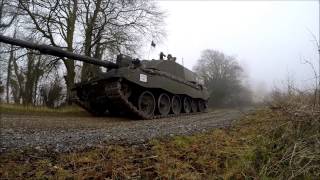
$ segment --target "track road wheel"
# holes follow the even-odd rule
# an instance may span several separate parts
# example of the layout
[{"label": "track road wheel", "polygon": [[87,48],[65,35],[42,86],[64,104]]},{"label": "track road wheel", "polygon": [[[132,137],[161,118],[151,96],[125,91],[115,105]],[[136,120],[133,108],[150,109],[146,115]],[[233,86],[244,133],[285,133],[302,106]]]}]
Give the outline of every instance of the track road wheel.
[{"label": "track road wheel", "polygon": [[154,115],[154,112],[156,105],[155,99],[153,95],[150,91],[145,91],[141,93],[138,100],[138,109],[147,116],[151,117],[152,116]]},{"label": "track road wheel", "polygon": [[161,116],[162,115],[168,115],[170,111],[171,106],[170,97],[165,93],[161,93],[159,97],[158,98],[158,102],[157,104],[158,110]]},{"label": "track road wheel", "polygon": [[191,99],[188,97],[184,97],[183,100],[183,112],[188,113],[192,112],[191,111]]},{"label": "track road wheel", "polygon": [[121,91],[125,98],[127,99],[131,96],[132,92],[132,91],[128,84],[122,83],[121,86]]},{"label": "track road wheel", "polygon": [[175,95],[172,97],[171,104],[172,112],[176,115],[180,114],[181,110],[181,101],[179,96]]},{"label": "track road wheel", "polygon": [[198,107],[197,102],[195,99],[191,99],[191,109],[193,113],[197,112],[198,111]]},{"label": "track road wheel", "polygon": [[202,101],[204,100],[199,100],[198,103],[198,108],[200,112],[205,112],[207,107],[206,102]]}]

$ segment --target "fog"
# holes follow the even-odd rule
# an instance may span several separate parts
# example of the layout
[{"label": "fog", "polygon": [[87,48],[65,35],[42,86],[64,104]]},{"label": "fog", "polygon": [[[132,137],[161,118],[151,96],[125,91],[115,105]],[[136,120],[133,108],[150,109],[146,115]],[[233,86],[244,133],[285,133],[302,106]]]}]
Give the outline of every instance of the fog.
[{"label": "fog", "polygon": [[254,89],[264,90],[271,89],[275,86],[282,86],[283,82],[289,77],[295,80],[297,86],[302,87],[306,89],[311,87],[314,80],[314,76],[312,71],[309,66],[303,63],[301,59],[306,59],[311,60],[318,68],[318,56],[316,47],[313,40],[312,33],[319,39],[319,2],[315,1],[239,1],[241,2],[229,1],[225,2],[219,1],[159,1],[160,7],[167,12],[165,21],[167,34],[166,38],[161,42],[156,42],[156,48],[146,47],[143,56],[149,59],[153,58],[158,59],[159,52],[170,53],[177,57],[177,61],[190,69],[195,65],[200,56],[202,50],[207,49],[214,49],[222,51],[227,54],[236,56],[247,72],[248,78],[251,85]]}]

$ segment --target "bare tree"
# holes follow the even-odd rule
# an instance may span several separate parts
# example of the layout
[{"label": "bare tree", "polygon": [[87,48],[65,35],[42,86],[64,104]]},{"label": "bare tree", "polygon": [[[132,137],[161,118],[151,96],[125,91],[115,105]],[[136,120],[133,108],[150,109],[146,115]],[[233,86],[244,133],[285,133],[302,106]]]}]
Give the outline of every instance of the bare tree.
[{"label": "bare tree", "polygon": [[6,90],[6,102],[9,103],[9,95],[10,91],[9,89],[10,85],[10,81],[12,72],[12,63],[14,56],[14,51],[13,47],[14,48],[12,44],[10,47],[10,53],[8,61],[7,75]]},{"label": "bare tree", "polygon": [[40,95],[42,98],[43,104],[47,106],[48,107],[54,108],[57,107],[63,98],[62,90],[63,88],[61,82],[61,81],[59,78],[59,76],[55,76],[57,77],[49,84],[44,84],[40,89]]},{"label": "bare tree", "polygon": [[[7,63],[7,70],[6,68],[7,73],[6,90],[6,102],[9,103],[10,101],[10,80],[12,79],[11,74],[12,76],[12,61],[14,60],[15,56],[15,52],[17,49],[12,45],[10,45],[9,53],[9,57]],[[16,37],[16,33],[17,31],[15,30],[13,35],[14,39]]]},{"label": "bare tree", "polygon": [[45,62],[41,57],[43,56],[39,55],[35,55],[32,51],[29,51],[27,55],[27,63],[26,70],[24,73],[25,78],[24,93],[22,99],[23,97],[23,104],[26,105],[33,104],[33,98],[35,97],[36,89],[38,82],[40,78],[44,73],[45,66],[44,68]]},{"label": "bare tree", "polygon": [[[100,59],[108,50],[110,55],[110,53],[125,53],[123,52],[136,53],[142,38],[148,36],[158,37],[163,35],[163,30],[161,27],[163,24],[163,20],[164,14],[157,7],[154,2],[138,0],[129,1],[125,0],[121,1],[113,0],[82,0],[82,5],[80,9],[81,13],[80,23],[82,24],[84,31],[84,54]],[[82,80],[88,79],[88,75],[99,71],[99,67],[88,64],[84,64],[82,70]]]},{"label": "bare tree", "polygon": [[20,69],[17,62],[17,58],[13,57],[12,59],[14,74],[10,79],[10,85],[12,89],[12,93],[14,101],[16,104],[20,104],[21,100],[22,95],[23,97],[24,86],[23,88],[24,80],[25,80],[22,71],[22,69]]},{"label": "bare tree", "polygon": [[[47,61],[44,60],[41,55],[36,54],[30,50],[26,51],[22,49],[17,50],[11,50],[10,53],[8,66],[9,66],[7,73],[6,96],[7,103],[9,103],[10,91],[11,87],[11,92],[15,103],[19,104],[21,103],[25,105],[34,105],[36,94],[38,88],[38,84],[40,79],[44,74],[48,72]],[[16,55],[19,54],[19,56]]]},{"label": "bare tree", "polygon": [[309,32],[312,37],[312,40],[314,44],[318,54],[318,69],[317,71],[316,63],[312,62],[312,60],[308,59],[304,59],[301,61],[305,64],[309,65],[312,71],[313,71],[315,83],[314,98],[314,104],[315,106],[319,106],[320,104],[320,46],[319,42],[316,37],[315,34],[310,31]]},{"label": "bare tree", "polygon": [[[53,45],[58,47],[65,48],[72,53],[74,50],[74,38],[76,22],[78,7],[78,0],[68,0],[64,1],[48,0],[35,0],[33,1],[19,0],[21,7],[27,14],[30,20],[34,30],[39,33]],[[70,103],[71,96],[71,89],[74,85],[75,73],[75,65],[74,61],[67,59],[62,59],[66,68],[66,73],[65,80],[67,88],[67,98]],[[61,44],[60,40],[64,40]]]},{"label": "bare tree", "polygon": [[[17,18],[19,14],[19,9],[14,7],[17,7],[18,5],[17,1],[0,0],[0,31],[3,33],[14,23]],[[2,72],[7,72],[7,78],[5,87],[6,91],[6,102],[9,103],[9,91],[11,71],[11,64],[13,56],[14,46],[10,46],[10,51],[9,49],[10,54],[8,59],[4,58],[1,58],[2,63],[4,63],[3,65],[7,64],[7,69]],[[5,45],[2,45],[1,49],[4,50],[7,48]],[[5,52],[0,52],[2,56],[3,54],[4,56]],[[5,86],[2,83],[1,86]],[[3,88],[3,92],[2,93],[4,92],[4,87],[1,88]],[[15,37],[15,32],[14,35]]]},{"label": "bare tree", "polygon": [[[0,76],[0,95],[2,95],[4,91],[4,85],[2,83],[2,79]],[[2,99],[0,96],[0,101],[1,103]]]},{"label": "bare tree", "polygon": [[210,94],[210,98],[209,105],[218,106],[222,106],[226,105],[231,106],[240,105],[251,102],[251,94],[250,90],[243,85],[242,81],[244,77],[244,73],[243,69],[239,64],[234,57],[225,55],[224,53],[214,50],[207,49],[203,51],[201,57],[198,62],[194,69],[198,74],[199,76],[203,78],[205,85],[208,89]]},{"label": "bare tree", "polygon": [[[46,43],[55,46],[60,47],[72,52],[79,52],[82,50],[87,55],[100,59],[104,56],[108,55],[108,52],[135,52],[138,48],[141,39],[147,34],[157,37],[163,30],[160,25],[163,19],[163,13],[159,11],[155,3],[151,1],[135,0],[123,0],[119,1],[115,0],[68,0],[64,1],[60,0],[35,0],[31,1],[23,0],[18,0],[21,10],[26,14],[24,23],[29,22],[29,26],[22,24],[27,28],[32,30],[33,37],[40,38]],[[68,59],[62,59],[66,70],[65,80],[67,89],[67,101],[72,97],[71,89],[74,85],[75,77],[75,62]],[[83,71],[84,77],[91,72],[97,72],[97,67],[84,64]]]}]

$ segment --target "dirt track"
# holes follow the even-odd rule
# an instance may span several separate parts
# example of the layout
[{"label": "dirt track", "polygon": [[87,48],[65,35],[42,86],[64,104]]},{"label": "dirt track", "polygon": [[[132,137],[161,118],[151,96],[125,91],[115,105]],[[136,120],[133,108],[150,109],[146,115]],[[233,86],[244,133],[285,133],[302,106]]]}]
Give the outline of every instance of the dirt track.
[{"label": "dirt track", "polygon": [[10,149],[29,147],[35,148],[39,150],[46,149],[52,149],[61,152],[77,149],[82,149],[87,147],[98,146],[107,143],[141,143],[152,138],[179,135],[191,134],[197,132],[202,132],[214,128],[230,126],[233,121],[238,119],[243,115],[251,111],[251,107],[240,110],[217,110],[202,114],[172,118],[168,118],[151,120],[132,120],[124,118],[110,117],[102,117],[98,118],[90,117],[63,117],[41,116],[27,115],[5,114],[1,114],[1,133],[0,152],[6,151]]}]

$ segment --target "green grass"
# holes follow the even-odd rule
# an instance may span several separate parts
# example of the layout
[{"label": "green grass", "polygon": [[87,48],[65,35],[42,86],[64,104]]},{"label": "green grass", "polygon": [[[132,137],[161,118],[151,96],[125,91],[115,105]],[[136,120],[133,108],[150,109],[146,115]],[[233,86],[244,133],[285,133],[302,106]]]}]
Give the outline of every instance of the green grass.
[{"label": "green grass", "polygon": [[9,113],[22,114],[34,114],[34,115],[38,114],[43,115],[76,115],[74,116],[81,115],[85,115],[89,114],[87,113],[81,108],[75,105],[73,106],[69,106],[57,108],[49,108],[45,106],[28,106],[13,104],[7,104],[1,103],[0,106],[0,113],[6,113],[11,114]]}]

